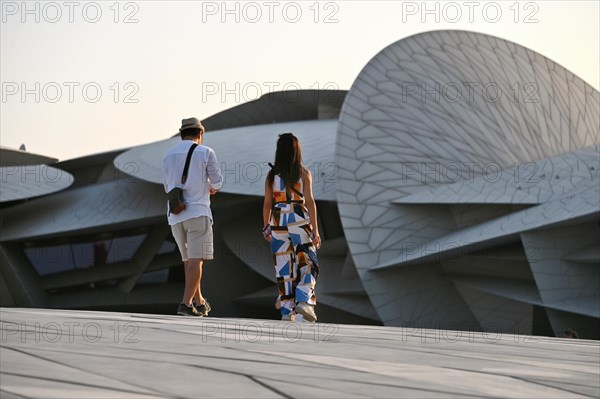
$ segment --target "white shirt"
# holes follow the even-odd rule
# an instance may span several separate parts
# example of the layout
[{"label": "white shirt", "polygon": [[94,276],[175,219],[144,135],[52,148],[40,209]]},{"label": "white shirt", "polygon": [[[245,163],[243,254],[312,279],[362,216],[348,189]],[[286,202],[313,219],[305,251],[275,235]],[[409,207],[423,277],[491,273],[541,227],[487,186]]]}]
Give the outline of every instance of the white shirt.
[{"label": "white shirt", "polygon": [[210,207],[210,199],[209,188],[218,190],[224,185],[220,169],[215,153],[211,148],[201,145],[196,146],[190,162],[186,183],[182,186],[181,179],[189,149],[194,142],[190,140],[184,140],[165,153],[163,161],[163,174],[164,186],[167,193],[175,187],[182,187],[186,209],[178,214],[169,214],[167,205],[168,225],[173,225],[195,217],[208,216],[212,221],[212,213]]}]

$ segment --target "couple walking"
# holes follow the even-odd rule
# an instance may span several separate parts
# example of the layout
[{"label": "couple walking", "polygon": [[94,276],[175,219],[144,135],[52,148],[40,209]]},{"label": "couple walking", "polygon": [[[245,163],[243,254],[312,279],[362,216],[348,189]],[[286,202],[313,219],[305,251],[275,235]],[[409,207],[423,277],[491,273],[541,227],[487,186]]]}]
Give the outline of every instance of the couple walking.
[{"label": "couple walking", "polygon": [[[294,320],[296,314],[301,314],[306,321],[316,321],[317,317],[314,308],[316,304],[315,285],[319,272],[316,250],[320,247],[321,240],[318,232],[317,211],[312,192],[312,177],[310,171],[303,166],[300,143],[292,133],[283,133],[278,138],[275,157],[275,163],[266,178],[263,211],[263,237],[270,243],[275,269],[278,291],[276,306],[280,311],[282,320]],[[213,259],[212,214],[210,208],[210,195],[214,195],[224,183],[214,150],[202,144],[205,130],[198,118],[183,119],[180,131],[181,141],[165,154],[163,162],[164,187],[167,193],[177,187],[182,187],[185,209],[176,215],[168,209],[168,221],[184,263],[185,283],[183,298],[176,314],[187,316],[207,316],[212,307],[202,295],[201,284],[204,261]]]}]

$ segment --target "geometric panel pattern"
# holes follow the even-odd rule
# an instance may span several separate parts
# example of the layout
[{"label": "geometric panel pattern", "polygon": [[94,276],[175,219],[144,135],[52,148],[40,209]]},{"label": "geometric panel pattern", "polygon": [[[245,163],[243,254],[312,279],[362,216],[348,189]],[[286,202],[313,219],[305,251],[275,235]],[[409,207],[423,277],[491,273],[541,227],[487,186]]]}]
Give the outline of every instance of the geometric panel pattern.
[{"label": "geometric panel pattern", "polygon": [[[456,253],[472,247],[481,248],[491,244],[516,238],[520,232],[540,228],[546,228],[551,225],[584,217],[592,217],[598,213],[600,193],[600,181],[598,173],[590,174],[588,169],[588,174],[591,178],[580,180],[573,176],[567,176],[570,185],[574,189],[565,191],[559,196],[549,196],[550,200],[539,205],[498,216],[492,219],[461,228],[427,242],[414,246],[410,246],[408,250],[402,251],[399,256],[371,269],[380,269],[407,263],[422,262],[446,253]],[[553,191],[563,191],[564,185],[556,183],[563,186]],[[547,179],[551,184],[559,179]],[[531,243],[530,248],[537,247],[536,243]],[[596,151],[595,155],[598,160],[600,155]]]},{"label": "geometric panel pattern", "polygon": [[[516,300],[500,290],[483,297],[484,290],[471,280],[468,286],[445,273],[438,263],[450,258],[461,260],[469,254],[498,246],[522,244],[527,257],[519,255],[519,267],[530,268],[528,248],[543,247],[539,236],[527,241],[521,233],[551,226],[584,223],[599,218],[599,171],[600,93],[561,66],[532,50],[499,38],[467,31],[435,31],[418,34],[391,44],[366,64],[349,91],[341,111],[336,145],[336,161],[339,167],[338,206],[349,248],[366,291],[384,324],[401,325],[415,323],[434,328],[439,323],[450,322],[461,325],[475,318],[482,320],[486,309],[493,311],[494,297]],[[527,313],[531,319],[531,294],[521,305],[513,303],[508,307],[515,310],[515,322],[520,323]],[[431,312],[415,312],[414,309],[431,308]],[[506,314],[496,316],[507,322]],[[469,220],[459,225],[456,220]]]},{"label": "geometric panel pattern", "polygon": [[547,158],[534,162],[528,162],[500,171],[496,170],[481,177],[463,180],[452,183],[428,187],[416,193],[404,197],[391,203],[402,204],[433,204],[437,203],[458,204],[521,204],[534,205],[543,203],[572,190],[578,185],[582,184],[589,185],[597,183],[600,173],[598,151],[598,145],[586,149],[565,153],[555,157]]}]

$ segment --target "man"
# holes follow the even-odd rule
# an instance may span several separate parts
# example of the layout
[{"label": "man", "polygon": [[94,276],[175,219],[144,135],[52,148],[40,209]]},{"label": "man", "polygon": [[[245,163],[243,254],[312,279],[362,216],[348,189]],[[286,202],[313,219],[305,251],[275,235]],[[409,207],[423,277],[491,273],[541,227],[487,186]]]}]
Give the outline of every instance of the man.
[{"label": "man", "polygon": [[[163,172],[164,186],[167,193],[175,187],[182,187],[185,209],[178,214],[168,213],[168,222],[170,226],[184,263],[185,279],[185,287],[182,301],[178,308],[177,314],[187,316],[206,316],[211,309],[210,304],[202,295],[201,286],[203,261],[213,259],[213,246],[212,215],[210,207],[210,196],[216,193],[222,186],[222,177],[215,153],[211,148],[202,145],[205,130],[199,119],[195,118],[182,119],[182,125],[179,131],[182,141],[166,153],[163,160]],[[188,153],[194,143],[199,145],[193,150],[186,182],[182,185],[182,175]]]}]

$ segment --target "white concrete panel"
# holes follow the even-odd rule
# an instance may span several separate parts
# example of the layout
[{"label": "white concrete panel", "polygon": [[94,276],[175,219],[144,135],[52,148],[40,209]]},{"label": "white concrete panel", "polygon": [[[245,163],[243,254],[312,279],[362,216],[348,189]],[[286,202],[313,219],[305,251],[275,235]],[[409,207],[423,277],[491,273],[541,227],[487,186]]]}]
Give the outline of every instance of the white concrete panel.
[{"label": "white concrete panel", "polygon": [[70,232],[76,235],[85,230],[105,228],[123,223],[133,223],[143,221],[155,217],[163,217],[166,223],[166,198],[162,188],[148,183],[131,178],[77,188],[15,206],[4,211],[3,218],[3,226],[0,232],[0,241],[6,241],[28,239]]},{"label": "white concrete panel", "polygon": [[[247,195],[264,196],[264,182],[269,169],[268,162],[273,163],[278,135],[287,132],[292,132],[300,139],[304,165],[313,172],[313,194],[317,200],[335,200],[335,186],[337,182],[337,167],[334,162],[335,140],[337,120],[316,120],[312,121],[286,122],[227,129],[204,133],[204,144],[214,150],[221,167],[224,179],[223,192]],[[178,136],[170,139],[136,147],[116,157],[113,164],[123,172],[129,174],[135,169],[135,177],[152,183],[163,184],[162,169],[162,160],[165,152],[181,140]],[[137,168],[130,168],[131,164],[135,164]]]},{"label": "white concrete panel", "polygon": [[58,159],[51,157],[11,148],[0,146],[0,153],[1,167],[13,166],[32,165],[52,164],[58,161]]},{"label": "white concrete panel", "polygon": [[0,191],[0,202],[4,202],[32,198],[57,192],[66,189],[72,184],[74,180],[73,176],[66,171],[43,164],[29,165],[9,165],[3,160],[0,170],[0,176],[2,188]]}]

